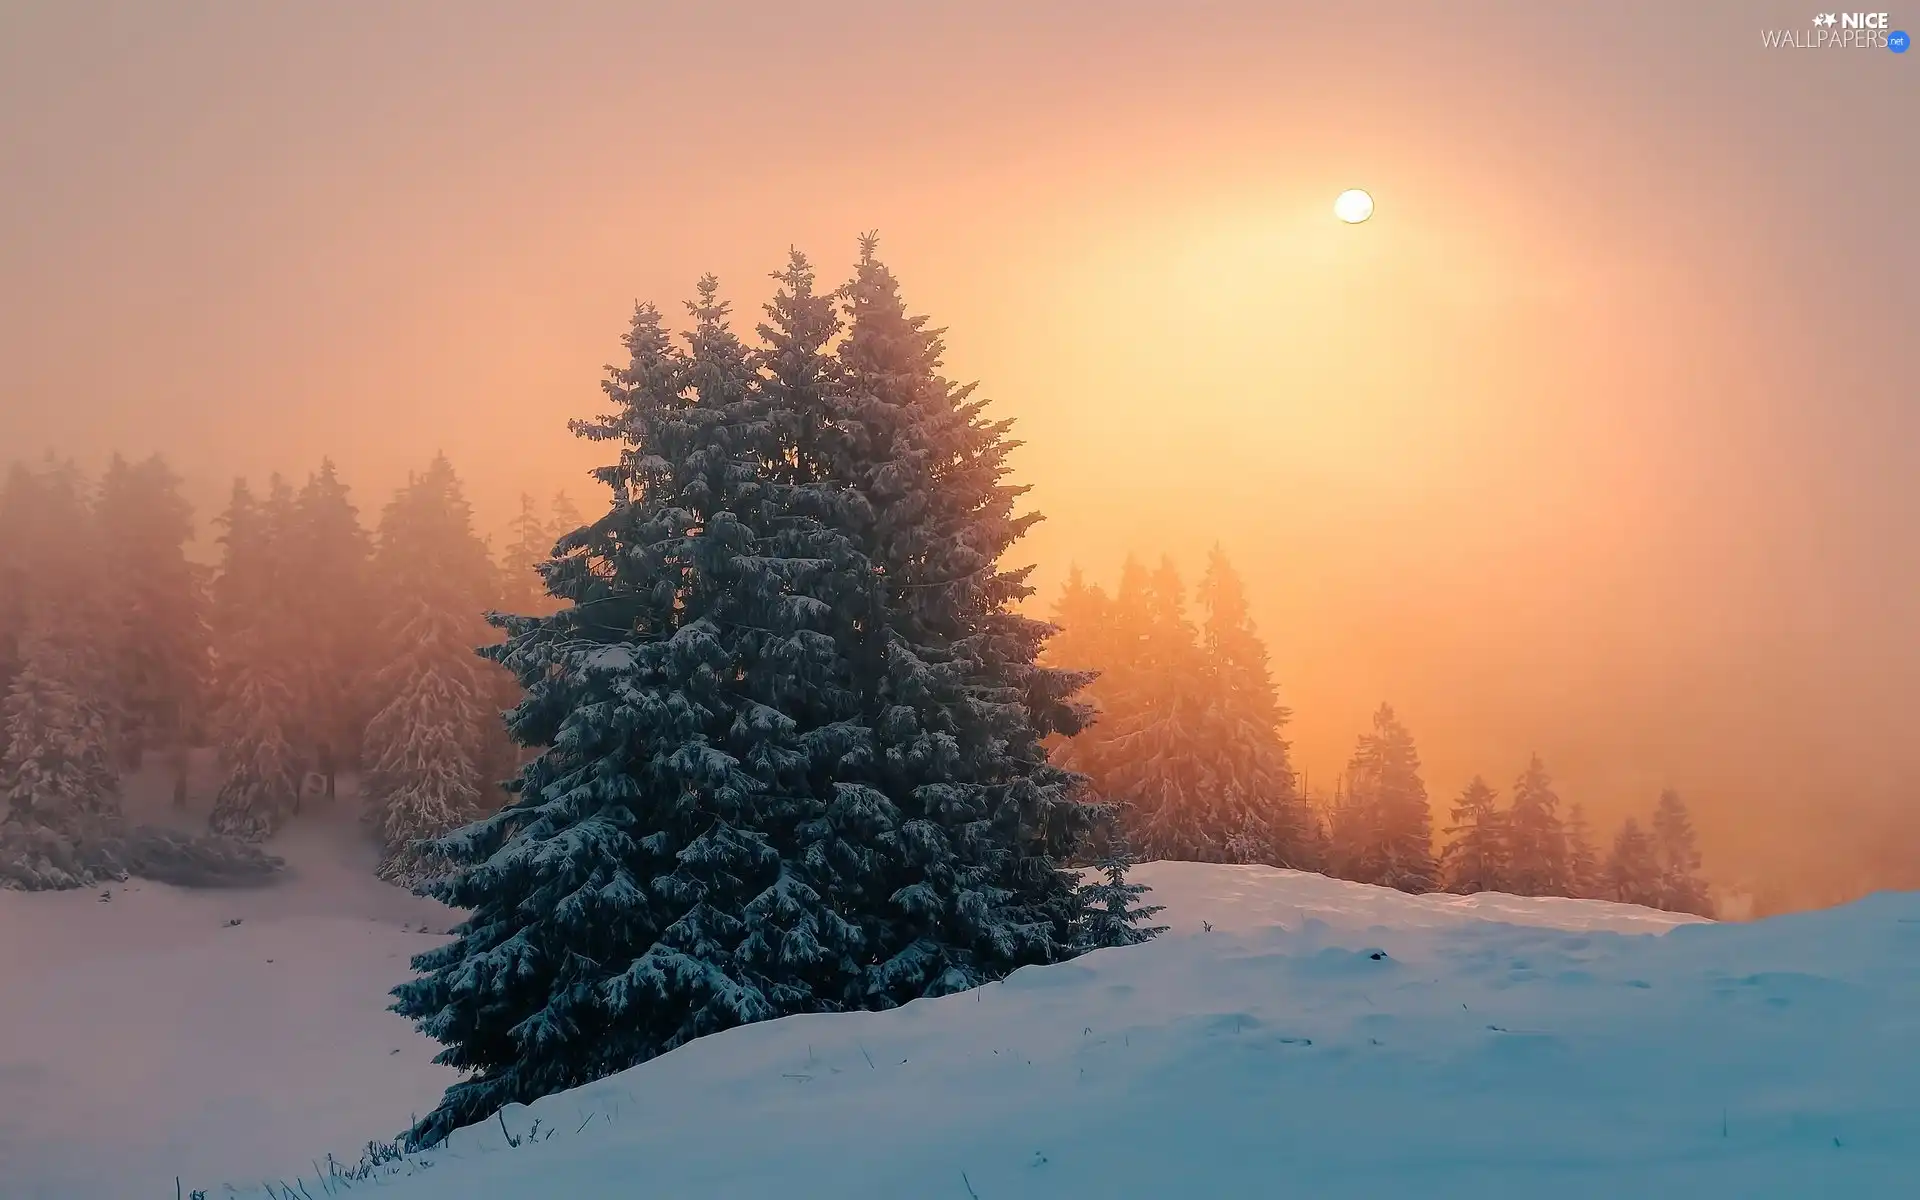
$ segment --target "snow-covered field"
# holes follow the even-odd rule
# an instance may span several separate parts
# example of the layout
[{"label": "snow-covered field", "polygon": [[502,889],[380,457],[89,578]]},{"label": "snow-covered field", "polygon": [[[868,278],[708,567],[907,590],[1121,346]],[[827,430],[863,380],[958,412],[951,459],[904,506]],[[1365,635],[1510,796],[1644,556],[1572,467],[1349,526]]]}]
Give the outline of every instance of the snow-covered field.
[{"label": "snow-covered field", "polygon": [[[536,1200],[580,1196],[1008,1200],[1018,1197],[1709,1197],[1914,1196],[1920,1180],[1920,895],[1884,895],[1844,909],[1742,925],[1675,926],[1685,919],[1621,906],[1505,897],[1417,897],[1265,868],[1151,864],[1139,870],[1174,929],[1154,943],[1017,974],[1000,985],[887,1013],[789,1019],[707,1038],[629,1073],[507,1113],[358,1192],[411,1200]],[[114,895],[0,896],[0,1196],[25,1200],[172,1196],[175,1175],[217,1197],[282,1179],[323,1195],[312,1161],[397,1132],[447,1081],[427,1044],[383,1008],[385,991],[449,914],[368,879],[334,845],[291,851],[297,877],[272,892],[190,895],[147,884]]]},{"label": "snow-covered field", "polygon": [[349,1150],[374,1135],[393,1136],[412,1110],[429,1108],[454,1073],[430,1064],[434,1047],[386,1009],[385,989],[406,976],[408,956],[435,943],[454,919],[449,910],[372,879],[373,856],[347,828],[306,830],[272,848],[289,859],[291,878],[277,888],[239,891],[186,891],[136,880],[99,891],[0,895],[0,1199],[9,1200],[100,1200],[173,1195],[174,1178],[244,1180],[267,1171],[288,1172],[315,1150]]}]

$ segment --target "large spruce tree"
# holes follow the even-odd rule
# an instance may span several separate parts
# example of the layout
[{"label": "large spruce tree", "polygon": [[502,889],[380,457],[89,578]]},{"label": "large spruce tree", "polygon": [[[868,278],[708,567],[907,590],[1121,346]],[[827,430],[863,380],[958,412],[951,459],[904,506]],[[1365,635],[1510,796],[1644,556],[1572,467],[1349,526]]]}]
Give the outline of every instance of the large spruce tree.
[{"label": "large spruce tree", "polygon": [[575,430],[619,446],[619,459],[596,473],[613,494],[607,514],[565,536],[545,571],[558,613],[496,618],[510,637],[486,653],[514,671],[527,693],[509,718],[514,738],[541,752],[514,784],[514,803],[436,844],[456,869],[428,890],[471,913],[450,944],[415,960],[421,977],[396,989],[396,1008],[448,1046],[439,1060],[470,1073],[409,1136],[428,1142],[499,1107],[600,1077],[726,1027],[790,1013],[890,1006],[966,987],[1075,952],[1087,939],[1086,902],[1060,863],[1087,824],[1070,774],[1047,763],[1040,739],[1078,722],[1070,698],[1081,677],[1033,665],[1048,627],[1012,612],[1026,585],[998,559],[1032,520],[1013,512],[1018,489],[1004,484],[1005,429],[938,374],[939,338],[905,310],[869,242],[844,300],[849,335],[836,358],[825,351],[840,321],[798,257],[783,274],[758,355],[734,337],[712,279],[702,281],[685,350],[675,347],[656,309],[639,307],[626,338],[629,361],[605,382],[614,411]]},{"label": "large spruce tree", "polygon": [[861,988],[869,1005],[898,1003],[995,979],[1022,965],[1059,959],[1073,951],[1084,907],[1074,875],[1060,866],[1089,833],[1090,812],[1074,798],[1084,781],[1048,761],[1042,743],[1049,734],[1078,732],[1086,714],[1074,698],[1088,676],[1036,662],[1052,627],[1016,610],[1032,593],[1029,567],[1008,567],[1003,558],[1041,516],[1019,510],[1026,487],[1008,483],[1011,421],[988,419],[984,400],[939,374],[945,345],[924,316],[910,316],[869,235],[842,301],[847,335],[837,354],[833,433],[846,458],[830,477],[834,490],[851,485],[850,525],[869,605],[853,635],[855,687],[877,748],[862,780],[898,808],[899,846],[882,860],[887,898],[862,920],[877,958]]},{"label": "large spruce tree", "polygon": [[382,515],[374,567],[385,612],[378,633],[384,665],[368,685],[381,704],[362,736],[366,759],[362,780],[363,814],[385,847],[379,873],[390,880],[414,880],[431,872],[435,863],[416,846],[471,821],[502,800],[494,778],[505,769],[491,677],[497,670],[476,659],[472,648],[486,637],[485,612],[494,604],[496,578],[485,544],[474,534],[469,506],[450,462],[441,455],[397,493]]}]

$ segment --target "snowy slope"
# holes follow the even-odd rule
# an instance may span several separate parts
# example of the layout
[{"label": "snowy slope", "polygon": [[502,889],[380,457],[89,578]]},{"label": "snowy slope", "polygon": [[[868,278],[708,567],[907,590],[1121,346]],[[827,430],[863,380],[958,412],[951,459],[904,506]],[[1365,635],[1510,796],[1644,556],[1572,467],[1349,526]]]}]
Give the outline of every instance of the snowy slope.
[{"label": "snowy slope", "polygon": [[[532,1200],[579,1195],[670,1197],[1138,1197],[1227,1195],[1527,1197],[1909,1195],[1920,1160],[1920,897],[1882,896],[1847,909],[1744,926],[1672,927],[1690,920],[1623,906],[1503,897],[1416,897],[1267,868],[1151,864],[1140,869],[1174,930],[1155,943],[1018,974],[1003,984],[889,1013],[791,1019],[711,1037],[621,1076],[523,1108],[486,1125],[357,1193],[411,1200]],[[99,945],[53,966],[24,993],[16,977],[0,986],[0,1030],[62,1031],[0,1054],[0,1195],[40,1198],[171,1196],[175,1172],[191,1187],[285,1179],[321,1196],[310,1161],[395,1132],[445,1083],[427,1044],[380,1007],[405,954],[434,940],[402,926],[446,917],[398,909],[425,903],[354,877],[316,881],[311,873],[288,887],[249,898],[264,910],[231,930],[213,922],[240,898],[177,895],[155,903],[144,933],[112,932],[136,910],[81,897],[0,897],[0,938],[22,938],[22,900],[66,905]],[[135,994],[113,1005],[119,1061],[146,1042],[131,1071],[97,1064],[99,1046],[54,1019],[61,998],[90,990]],[[242,998],[273,1015],[238,1019]],[[158,944],[173,927],[185,959]],[[192,987],[185,1006],[166,987]]]},{"label": "snowy slope", "polygon": [[[460,1135],[427,1166],[378,1190],[399,1200],[531,1200],[567,1196],[953,1198],[1292,1196],[1514,1198],[1912,1196],[1920,1165],[1920,896],[1881,896],[1842,910],[1752,924],[1680,926],[1663,938],[1628,931],[1664,928],[1669,919],[1624,908],[1513,900],[1415,900],[1266,869],[1160,865],[1141,872],[1174,902],[1177,931],[1154,943],[1018,973],[1003,984],[882,1014],[790,1019],[708,1038],[616,1078],[547,1100]],[[1476,919],[1483,914],[1536,921],[1533,928]],[[509,1148],[539,1119],[542,1133]]]}]

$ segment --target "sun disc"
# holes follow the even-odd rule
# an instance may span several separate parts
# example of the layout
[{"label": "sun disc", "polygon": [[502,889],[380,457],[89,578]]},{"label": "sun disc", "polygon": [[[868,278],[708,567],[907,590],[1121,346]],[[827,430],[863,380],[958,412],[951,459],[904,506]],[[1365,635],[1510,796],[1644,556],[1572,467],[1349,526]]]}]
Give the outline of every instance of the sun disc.
[{"label": "sun disc", "polygon": [[1345,223],[1354,224],[1362,223],[1370,218],[1374,211],[1374,200],[1367,191],[1360,189],[1349,189],[1339,194],[1334,203],[1334,212],[1337,218]]}]

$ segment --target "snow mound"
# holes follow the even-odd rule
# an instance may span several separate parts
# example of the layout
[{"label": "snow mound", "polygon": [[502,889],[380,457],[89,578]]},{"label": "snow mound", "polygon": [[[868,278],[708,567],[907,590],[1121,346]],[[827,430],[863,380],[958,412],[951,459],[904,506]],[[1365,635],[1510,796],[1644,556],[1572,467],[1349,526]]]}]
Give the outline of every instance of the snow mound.
[{"label": "snow mound", "polygon": [[1203,931],[1203,921],[1219,931],[1244,931],[1276,926],[1297,929],[1311,919],[1334,929],[1359,932],[1373,928],[1432,929],[1478,920],[1579,931],[1662,933],[1679,925],[1700,923],[1702,918],[1607,902],[1485,893],[1469,896],[1442,894],[1418,895],[1306,873],[1256,865],[1223,865],[1183,862],[1153,862],[1136,867],[1130,878],[1154,889],[1145,902],[1167,906],[1154,922],[1167,925],[1172,933]]},{"label": "snow mound", "polygon": [[1177,929],[1154,942],[1015,973],[1001,984],[884,1013],[792,1018],[708,1037],[636,1069],[463,1131],[379,1191],[400,1200],[521,1200],[642,1190],[657,1197],[882,1198],[946,1196],[992,1200],[1259,1195],[1374,1197],[1866,1196],[1907,1194],[1920,1164],[1920,1111],[1912,1102],[1920,1047],[1920,896],[1883,895],[1845,909],[1735,927],[1578,902],[1412,898],[1262,869],[1159,865],[1141,871],[1169,905]]},{"label": "snow mound", "polygon": [[0,828],[0,888],[34,891],[94,887],[135,877],[188,888],[253,887],[272,883],[285,863],[253,845],[236,839],[151,826],[132,826],[77,838],[49,828]]}]

